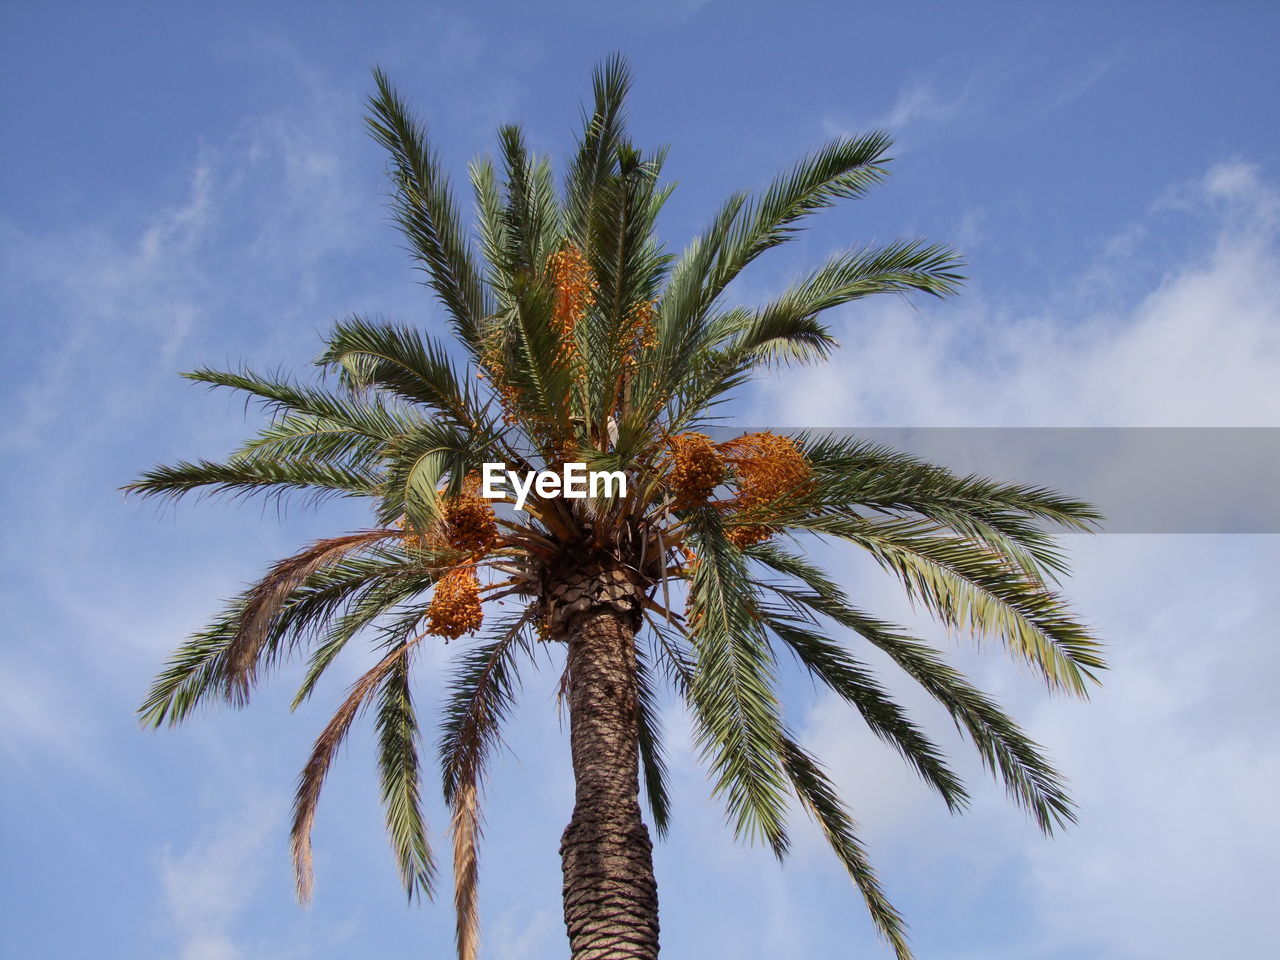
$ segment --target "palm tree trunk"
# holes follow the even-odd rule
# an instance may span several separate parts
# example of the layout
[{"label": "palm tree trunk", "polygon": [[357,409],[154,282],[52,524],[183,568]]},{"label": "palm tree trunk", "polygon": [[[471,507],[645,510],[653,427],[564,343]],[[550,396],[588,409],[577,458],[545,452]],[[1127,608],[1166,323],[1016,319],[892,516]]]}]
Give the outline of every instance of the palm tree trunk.
[{"label": "palm tree trunk", "polygon": [[564,914],[574,960],[645,960],[658,957],[658,901],[652,862],[652,844],[639,807],[635,628],[628,616],[602,604],[577,615],[568,634],[568,699],[570,715],[572,760],[576,784],[575,808],[561,841]]}]

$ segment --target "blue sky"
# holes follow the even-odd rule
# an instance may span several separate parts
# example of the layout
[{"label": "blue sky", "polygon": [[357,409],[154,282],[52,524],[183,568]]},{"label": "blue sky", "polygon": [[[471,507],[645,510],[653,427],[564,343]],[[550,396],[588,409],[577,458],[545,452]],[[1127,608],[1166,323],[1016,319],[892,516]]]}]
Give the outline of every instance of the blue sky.
[{"label": "blue sky", "polygon": [[[631,114],[638,141],[672,145],[667,174],[680,183],[662,222],[672,247],[681,247],[729,191],[754,186],[830,135],[884,125],[897,136],[893,179],[865,201],[833,211],[737,285],[744,299],[769,293],[838,246],[905,235],[952,241],[967,252],[972,282],[954,303],[872,302],[831,318],[845,348],[826,369],[770,380],[741,398],[743,421],[836,426],[1280,426],[1280,145],[1274,120],[1280,11],[1268,4],[911,5],[661,3],[613,8],[584,2],[553,5],[6,4],[0,15],[4,163],[0,166],[0,313],[6,634],[0,646],[0,951],[13,956],[217,960],[446,955],[452,931],[448,903],[406,909],[385,847],[368,744],[357,736],[329,784],[317,826],[317,900],[307,912],[294,905],[287,854],[287,804],[307,747],[359,658],[293,716],[285,675],[244,712],[209,712],[178,732],[140,733],[130,714],[169,648],[266,564],[314,536],[364,524],[352,508],[284,512],[217,503],[158,510],[122,499],[116,488],[152,462],[223,453],[247,429],[242,403],[185,385],[175,374],[205,362],[303,367],[329,321],[353,309],[427,325],[439,321],[386,220],[382,159],[358,121],[375,62],[415,101],[456,176],[503,122],[523,122],[536,149],[564,155],[593,62],[616,48],[630,57],[637,79]],[[1272,600],[1280,547],[1275,536],[1107,536],[1071,541],[1076,603],[1112,646],[1109,683],[1089,705],[1050,699],[1012,664],[922,624],[888,583],[855,557],[830,558],[864,604],[925,631],[1020,715],[1075,782],[1082,824],[1062,839],[1043,841],[955,743],[976,793],[973,811],[954,820],[831,700],[800,681],[788,683],[788,714],[844,786],[922,959],[1162,960],[1260,954],[1280,940],[1276,906],[1280,845],[1270,809],[1280,786],[1280,729],[1268,681],[1280,666]],[[674,710],[668,718],[678,814],[671,838],[658,852],[666,957],[882,956],[858,900],[812,836],[801,831],[788,867],[729,841]],[[501,960],[562,955],[557,844],[572,794],[551,664],[529,680],[507,758],[494,775],[482,869],[485,956]],[[419,664],[420,700],[429,704],[451,651],[439,648]],[[905,685],[901,693],[946,739],[945,723]]]}]

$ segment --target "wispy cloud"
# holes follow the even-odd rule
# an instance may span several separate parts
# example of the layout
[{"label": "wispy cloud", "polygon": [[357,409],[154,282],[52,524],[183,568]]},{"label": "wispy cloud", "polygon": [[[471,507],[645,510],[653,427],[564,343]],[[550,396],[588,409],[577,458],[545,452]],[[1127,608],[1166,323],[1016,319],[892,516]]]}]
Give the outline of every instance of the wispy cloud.
[{"label": "wispy cloud", "polygon": [[237,936],[236,923],[238,916],[253,899],[263,876],[263,848],[274,849],[276,845],[266,843],[282,829],[281,803],[259,798],[244,802],[241,809],[205,831],[193,844],[178,852],[166,848],[159,857],[158,870],[165,906],[178,943],[177,956],[182,960],[257,960],[262,956]]},{"label": "wispy cloud", "polygon": [[935,83],[925,80],[916,80],[906,86],[899,94],[897,99],[888,112],[874,122],[873,126],[899,130],[920,123],[936,123],[951,119],[961,112],[969,98],[973,83],[972,76],[955,91],[944,93],[939,91]]},{"label": "wispy cloud", "polygon": [[889,107],[865,117],[826,117],[821,123],[829,136],[863,129],[886,129],[901,137],[918,137],[925,131],[939,130],[969,121],[988,121],[999,112],[1038,117],[1059,110],[1100,86],[1124,60],[1119,51],[1072,66],[1063,73],[1046,77],[1043,63],[1029,63],[1019,51],[994,54],[966,73],[942,71],[915,76],[901,86]]},{"label": "wispy cloud", "polygon": [[943,90],[943,85],[933,79],[918,78],[906,84],[899,92],[894,102],[886,111],[864,118],[827,117],[822,120],[823,131],[830,136],[847,135],[853,132],[874,129],[887,130],[899,137],[916,128],[950,122],[971,107],[971,100],[977,75],[972,73],[968,78],[953,89]]},{"label": "wispy cloud", "polygon": [[1041,109],[1041,113],[1049,113],[1059,109],[1084,96],[1106,78],[1123,60],[1119,53],[1096,59],[1079,67],[1058,82],[1056,91],[1051,90]]}]

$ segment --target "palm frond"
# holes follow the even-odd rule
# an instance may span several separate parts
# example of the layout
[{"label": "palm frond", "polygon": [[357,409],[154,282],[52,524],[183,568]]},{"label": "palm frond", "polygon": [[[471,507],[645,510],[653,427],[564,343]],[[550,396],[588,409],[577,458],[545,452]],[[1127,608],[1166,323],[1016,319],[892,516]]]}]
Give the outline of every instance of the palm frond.
[{"label": "palm frond", "polygon": [[277,622],[284,626],[304,620],[309,624],[319,620],[312,608],[328,608],[322,618],[328,629],[317,637],[308,658],[304,678],[291,703],[291,709],[296,709],[312,695],[322,676],[354,637],[405,604],[410,604],[410,615],[415,623],[422,618],[421,604],[410,603],[423,595],[436,581],[436,572],[425,568],[417,558],[402,561],[389,563],[372,578],[360,571],[353,580],[338,581],[338,590],[344,594],[341,609],[329,599],[333,588],[322,578],[312,577],[307,586],[314,585],[309,593],[299,598],[296,594],[284,608]]},{"label": "palm frond", "polygon": [[726,540],[718,518],[704,508],[691,524],[691,540],[700,559],[690,587],[690,633],[696,667],[688,698],[696,722],[702,755],[710,764],[717,794],[723,796],[736,833],[748,839],[763,838],[781,860],[789,845],[785,824],[785,777],[778,760],[783,733],[775,685],[774,666],[758,614],[753,608],[751,582],[740,554]]},{"label": "palm frond", "polygon": [[957,271],[963,261],[947,246],[899,241],[877,249],[861,249],[840,254],[752,314],[746,323],[719,331],[719,335],[731,343],[725,348],[732,353],[766,360],[782,359],[823,360],[835,344],[824,328],[815,322],[819,313],[875,294],[921,292],[939,297],[953,293],[963,278]]},{"label": "palm frond", "polygon": [[408,651],[391,664],[380,690],[376,712],[376,723],[379,748],[378,757],[382,796],[388,833],[402,882],[411,901],[416,895],[431,896],[435,868],[421,806],[418,744],[419,730],[410,689],[409,656]]},{"label": "palm frond", "polygon": [[488,755],[500,741],[501,726],[513,704],[518,682],[517,654],[530,652],[526,630],[529,618],[527,612],[503,620],[494,630],[494,639],[465,651],[450,680],[438,748],[443,778],[443,793],[452,810],[451,828],[454,844],[454,893],[458,960],[474,960],[479,936],[477,889],[480,828],[479,795]]},{"label": "palm frond", "polygon": [[458,373],[444,344],[425,334],[402,325],[371,321],[358,316],[351,316],[337,323],[327,339],[326,350],[317,361],[318,365],[339,368],[350,386],[356,389],[377,388],[409,402],[451,418],[454,423],[478,429],[480,414],[470,386]]},{"label": "palm frond", "polygon": [[457,494],[467,474],[484,462],[505,459],[494,452],[489,435],[470,432],[442,422],[429,422],[421,425],[396,438],[387,448],[387,462],[378,491],[379,499],[377,511],[381,523],[390,523],[405,515],[416,530],[426,530],[440,515],[440,483],[448,481],[448,493]]},{"label": "palm frond", "polygon": [[641,651],[637,648],[637,696],[638,704],[637,731],[641,770],[645,792],[657,835],[661,839],[666,837],[670,822],[670,801],[667,785],[667,773],[653,672]]},{"label": "palm frond", "polygon": [[802,219],[842,198],[857,198],[885,177],[886,152],[893,142],[884,132],[873,132],[862,136],[838,138],[801,160],[790,170],[778,176],[760,196],[744,205],[729,231],[709,275],[706,290],[708,306],[741,271],[762,253],[793,238]]},{"label": "palm frond", "polygon": [[579,139],[577,152],[568,172],[565,193],[565,224],[568,235],[584,250],[589,246],[590,226],[596,215],[596,206],[600,199],[599,188],[615,173],[618,149],[625,142],[626,128],[625,101],[632,82],[631,74],[624,57],[615,53],[593,71],[593,109],[589,115],[584,115],[583,131]]},{"label": "palm frond", "polygon": [[1059,595],[1023,573],[1018,564],[999,554],[986,545],[950,533],[934,524],[922,521],[822,516],[792,523],[794,527],[839,537],[863,548],[902,583],[910,598],[918,601],[947,626],[999,638],[1016,655],[1038,671],[1048,686],[1086,698],[1089,684],[1099,682],[1095,671],[1106,668],[1098,644],[1086,627],[1074,618]]},{"label": "palm frond", "polygon": [[1068,570],[1058,542],[1046,528],[1051,525],[1081,532],[1093,530],[1102,517],[1087,504],[1043,487],[999,482],[972,475],[959,475],[945,468],[865,440],[827,433],[803,432],[794,437],[813,468],[820,510],[837,514],[870,510],[905,517],[926,518],[1008,558],[1027,576],[1040,583],[1055,581]]},{"label": "palm frond", "polygon": [[898,960],[911,960],[912,954],[907,943],[905,922],[885,896],[864,847],[856,836],[856,825],[845,808],[834,787],[816,762],[793,740],[785,738],[782,745],[784,766],[799,799],[817,822],[833,850],[861,893],[880,935],[893,949]]},{"label": "palm frond", "polygon": [[335,463],[367,467],[373,465],[381,455],[382,440],[373,438],[332,420],[307,414],[285,414],[278,417],[260,430],[258,434],[240,446],[233,454],[233,460],[272,460],[279,459]]},{"label": "palm frond", "polygon": [[400,535],[394,530],[370,530],[317,541],[301,552],[279,562],[246,593],[235,636],[226,649],[223,679],[227,701],[241,705],[246,704],[257,673],[261,655],[267,644],[272,624],[292,594],[318,571],[337,562],[351,553]]},{"label": "palm frond", "polygon": [[969,798],[962,781],[947,765],[941,751],[906,714],[876,679],[869,669],[840,646],[793,618],[774,615],[765,617],[768,627],[796,656],[806,669],[857,710],[870,730],[897,750],[926,783],[942,797],[952,812],[959,812],[967,806]]},{"label": "palm frond", "polygon": [[369,496],[376,488],[380,478],[374,471],[363,467],[345,467],[320,461],[247,458],[220,463],[204,460],[192,462],[181,461],[171,466],[158,466],[143,472],[139,479],[123,487],[127,493],[174,500],[195,492],[213,495],[227,494],[237,497],[260,495],[278,499],[293,493],[307,493],[313,503],[334,497]]},{"label": "palm frond", "polygon": [[296,882],[299,899],[305,903],[310,901],[313,889],[313,877],[311,835],[320,794],[334,757],[358,715],[369,706],[370,699],[409,651],[416,641],[399,645],[388,653],[352,685],[343,701],[315,742],[310,757],[300,776],[294,800],[291,843]]},{"label": "palm frond", "polygon": [[428,282],[446,308],[452,328],[462,344],[478,357],[482,336],[482,321],[490,312],[483,283],[453,199],[449,181],[429,141],[426,128],[415,117],[381,70],[373,71],[378,92],[369,99],[366,123],[373,137],[391,156],[394,191],[391,210],[428,278]]},{"label": "palm frond", "polygon": [[809,562],[780,550],[764,550],[754,547],[752,555],[775,571],[797,578],[808,588],[808,592],[791,592],[792,598],[841,626],[851,630],[882,651],[947,710],[959,729],[967,733],[988,769],[1003,782],[1010,797],[1032,815],[1045,834],[1074,821],[1074,807],[1062,778],[1043,755],[1040,748],[991,698],[977,689],[958,671],[945,662],[936,650],[890,625],[851,607],[838,585]]},{"label": "palm frond", "polygon": [[225,668],[227,650],[236,635],[244,604],[242,597],[236,599],[208,626],[190,637],[173,653],[163,669],[154,679],[146,697],[137,712],[141,724],[155,728],[165,725],[175,726],[185,720],[210,696],[221,696],[226,689],[222,679]]},{"label": "palm frond", "polygon": [[518,126],[508,125],[499,129],[499,139],[505,174],[505,202],[500,209],[502,246],[495,251],[501,258],[494,263],[504,275],[538,275],[544,270],[548,258],[557,245],[560,232],[560,212],[556,201],[549,161],[545,158],[530,157],[523,134]]},{"label": "palm frond", "polygon": [[404,411],[387,407],[374,398],[359,399],[339,396],[329,391],[279,378],[268,377],[247,369],[236,372],[200,368],[182,375],[188,379],[215,387],[222,387],[241,391],[255,398],[276,414],[296,414],[317,417],[334,422],[373,440],[384,441],[392,439],[417,421]]}]

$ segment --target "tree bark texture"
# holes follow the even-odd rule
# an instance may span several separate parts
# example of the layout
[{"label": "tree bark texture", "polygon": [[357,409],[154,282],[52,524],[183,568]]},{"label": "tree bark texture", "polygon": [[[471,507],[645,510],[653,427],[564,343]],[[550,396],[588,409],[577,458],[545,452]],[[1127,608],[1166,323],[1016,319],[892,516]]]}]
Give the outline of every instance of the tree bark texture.
[{"label": "tree bark texture", "polygon": [[576,788],[574,812],[561,840],[564,914],[574,960],[646,960],[659,956],[658,898],[652,863],[652,843],[639,806],[635,618],[606,602],[576,614],[568,624],[568,693],[572,759]]}]

